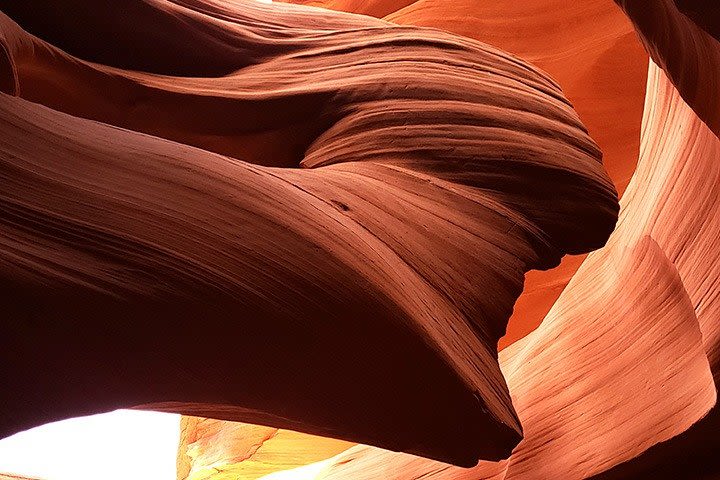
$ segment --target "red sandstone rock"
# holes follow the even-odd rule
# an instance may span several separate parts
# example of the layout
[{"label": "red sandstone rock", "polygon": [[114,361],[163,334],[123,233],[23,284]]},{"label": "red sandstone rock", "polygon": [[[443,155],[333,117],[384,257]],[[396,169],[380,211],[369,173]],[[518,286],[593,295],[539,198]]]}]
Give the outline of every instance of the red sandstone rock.
[{"label": "red sandstone rock", "polygon": [[[568,4],[567,0],[455,0],[429,0],[382,2],[357,2],[350,0],[312,1],[312,4],[336,9],[379,16],[395,23],[439,28],[494,45],[538,66],[551,75],[559,84],[602,151],[604,164],[619,193],[623,193],[632,175],[638,157],[641,119],[646,82],[648,56],[637,37],[632,24],[617,6],[606,0],[584,0]],[[566,256],[559,267],[549,271],[534,271],[527,274],[523,293],[517,301],[505,336],[500,343],[501,349],[524,336],[538,326],[585,257]]]},{"label": "red sandstone rock", "polygon": [[[0,95],[1,230],[0,285],[8,294],[2,305],[11,320],[1,325],[6,410],[2,419],[3,433],[63,417],[134,405],[230,420],[240,420],[372,444],[470,466],[480,458],[506,458],[522,433],[496,359],[496,348],[528,269],[553,267],[564,253],[581,253],[603,245],[616,220],[616,193],[600,162],[600,153],[555,82],[539,70],[495,48],[441,31],[394,26],[378,20],[293,6],[129,0],[123,3],[168,19],[173,36],[160,37],[149,27],[152,16],[138,18],[137,36],[126,38],[123,16],[81,25],[64,9],[54,21],[77,27],[75,42],[106,32],[101,26],[120,28],[110,53],[90,47],[78,52],[106,64],[84,62],[22,31],[6,16],[0,22],[21,98]],[[187,38],[220,50],[212,65],[194,63],[192,56],[168,57]],[[47,3],[39,0],[9,9],[20,15]],[[153,41],[160,47],[147,57],[129,54]],[[142,68],[144,60],[157,67],[153,75],[123,68]],[[75,5],[91,12],[103,9],[89,2]]]},{"label": "red sandstone rock", "polygon": [[[717,242],[720,237],[720,220],[713,202],[720,202],[720,163],[720,140],[697,118],[660,70],[651,64],[643,132],[643,148],[638,168],[625,195],[618,225],[605,248],[589,255],[538,330],[502,351],[499,359],[526,435],[508,461],[496,463],[481,462],[475,469],[466,470],[416,457],[359,445],[335,458],[316,479],[476,479],[615,478],[697,478],[693,472],[717,472],[717,416],[716,410],[703,420],[717,400],[713,374],[718,372],[717,362],[720,297]],[[685,462],[684,454],[698,462]]]},{"label": "red sandstone rock", "polygon": [[[680,96],[662,71],[652,64],[650,71],[639,167],[626,194],[618,228],[606,248],[590,256],[539,330],[501,353],[501,360],[526,436],[507,462],[481,464],[469,470],[360,445],[334,458],[318,476],[296,478],[410,479],[547,478],[594,478],[600,480],[639,478],[714,478],[720,471],[719,444],[720,415],[717,408],[710,411],[716,396],[711,374],[718,378],[720,295],[718,256],[720,184],[720,142]],[[664,31],[689,29],[688,37],[702,40],[670,43],[654,52],[655,57],[668,56],[670,62],[697,64],[705,72],[698,76],[685,72],[685,89],[693,90],[695,82],[717,81],[717,70],[702,49],[713,44],[696,27],[672,13],[681,28],[670,26],[662,30],[648,20],[646,9],[637,9],[638,20],[646,19],[651,33],[661,39]],[[714,107],[716,87],[698,101],[700,115]],[[460,16],[446,23],[450,27],[463,24]],[[713,21],[711,8],[698,19]]]},{"label": "red sandstone rock", "polygon": [[[291,124],[285,129],[272,128],[276,119],[266,119],[257,130],[226,130],[231,111],[254,112],[251,106],[262,86],[276,81],[281,72],[305,71],[307,64],[288,60],[274,48],[298,48],[290,56],[314,47],[310,43],[256,39],[256,48],[239,65],[234,35],[253,27],[242,23],[236,9],[214,3],[185,2],[191,9],[158,2],[135,3],[136,8],[152,8],[161,15],[166,7],[187,21],[166,20],[181,30],[164,39],[157,39],[158,32],[144,31],[155,41],[175,41],[183,35],[193,39],[204,38],[209,48],[219,48],[209,66],[189,56],[162,58],[172,47],[152,52],[146,59],[127,54],[134,46],[114,46],[126,56],[81,45],[82,34],[66,47],[84,55],[110,55],[103,60],[115,66],[84,64],[6,24],[0,38],[0,87],[70,113],[153,134],[251,160],[256,164],[313,167],[312,171],[259,167],[79,120],[7,97],[0,118],[7,143],[0,155],[3,175],[14,182],[14,195],[2,196],[5,208],[1,217],[13,248],[22,252],[25,268],[8,267],[3,281],[22,293],[38,291],[38,271],[56,283],[61,275],[77,283],[81,279],[90,286],[117,293],[131,283],[144,285],[147,291],[132,294],[166,296],[168,287],[196,296],[191,303],[207,300],[212,289],[196,291],[190,280],[162,285],[156,279],[174,278],[173,275],[155,275],[155,285],[140,277],[148,266],[140,265],[139,256],[121,261],[111,255],[113,246],[100,233],[110,224],[121,239],[150,231],[189,278],[198,275],[186,266],[223,264],[218,252],[236,252],[239,230],[218,220],[254,226],[258,216],[277,224],[271,236],[301,244],[286,228],[306,239],[325,238],[320,247],[324,255],[341,260],[326,284],[330,293],[357,271],[365,285],[384,285],[375,291],[392,299],[388,320],[402,311],[408,327],[385,344],[404,345],[408,332],[433,346],[426,358],[442,358],[438,373],[424,371],[426,385],[460,371],[460,377],[481,383],[500,376],[469,374],[465,361],[475,346],[490,352],[503,323],[492,326],[489,320],[507,317],[507,310],[496,310],[497,315],[478,315],[493,307],[486,298],[487,291],[500,291],[500,281],[477,292],[477,279],[498,278],[503,270],[491,268],[481,260],[498,254],[476,238],[501,230],[493,212],[533,220],[523,225],[525,235],[513,235],[510,244],[526,242],[533,223],[552,233],[552,218],[570,218],[572,212],[546,219],[528,200],[527,188],[540,188],[528,180],[518,194],[503,169],[447,170],[445,161],[458,163],[471,156],[469,149],[491,152],[505,162],[504,150],[492,144],[502,138],[513,138],[515,129],[553,142],[568,139],[566,127],[576,135],[578,129],[566,116],[566,125],[548,136],[546,104],[533,112],[544,120],[517,124],[523,117],[509,95],[494,108],[483,95],[468,103],[460,79],[448,80],[441,70],[446,69],[458,77],[458,60],[476,62],[492,51],[442,34],[395,28],[378,21],[279,6],[301,17],[267,14],[274,32],[287,28],[302,38],[308,33],[292,21],[295,17],[313,24],[313,43],[323,32],[363,25],[365,38],[350,48],[385,60],[406,78],[421,78],[424,88],[442,83],[443,88],[423,90],[438,96],[424,99],[398,97],[391,75],[382,83],[390,85],[388,92],[373,89],[374,71],[367,69],[367,59],[337,51],[345,44],[322,45],[312,59],[323,58],[336,76],[344,67],[361,70],[360,81],[333,82],[332,76],[311,70],[309,79],[299,75],[270,96],[292,102],[304,87],[321,94],[297,105],[308,131]],[[717,69],[715,69],[714,16],[700,1],[657,2],[653,15],[642,17],[637,2],[623,2],[654,57],[668,71],[670,79],[651,63],[642,133],[641,161],[623,199],[621,219],[606,248],[591,254],[538,329],[500,354],[500,363],[525,435],[508,460],[482,463],[468,470],[403,453],[359,445],[321,464],[321,473],[309,472],[306,479],[708,478],[720,471],[715,385],[720,374],[720,142],[713,131]],[[609,156],[628,174],[633,165],[619,139],[629,138],[634,128],[613,86],[639,79],[628,70],[637,67],[639,56],[611,54],[610,45],[635,45],[610,2],[586,2],[576,9],[544,8],[541,13],[517,21],[528,29],[509,32],[502,20],[512,6],[461,2],[446,6],[429,0],[419,2],[353,2],[348,0],[325,5],[381,16],[403,23],[429,24],[490,41],[536,62],[559,79],[593,134],[596,127],[610,147],[619,149]],[[183,464],[188,469],[218,462],[251,468],[255,434],[274,432],[275,428],[197,420],[205,426],[193,425],[194,440],[183,443],[197,446],[195,465]],[[143,204],[138,193],[151,191],[142,184],[140,172],[152,178],[146,184],[171,181],[182,187],[163,197],[183,200],[172,206],[175,232],[189,230],[190,237],[210,251],[199,256],[187,245],[139,223],[138,211],[149,212],[159,227],[164,209],[158,200]],[[288,419],[269,418],[260,412],[218,405],[156,404],[155,408],[277,423]],[[481,328],[469,349],[457,349],[452,341],[473,337],[461,332],[443,344],[441,323],[428,328],[427,316],[455,308],[457,317],[444,317],[454,329],[458,324]],[[182,68],[208,68],[228,73],[219,79],[160,77],[119,69],[143,61],[164,73],[187,74]],[[76,215],[73,228],[59,234],[56,226],[72,217],[63,211],[69,198],[77,205],[99,203],[103,212],[132,212],[130,224],[121,222],[117,213],[98,219],[86,209],[71,210]],[[224,208],[214,195],[214,209],[192,208],[194,194],[183,189],[198,189],[203,197],[209,192],[227,191],[231,206],[252,209],[250,216]],[[545,103],[557,86],[537,71],[514,78],[518,73],[506,56],[504,66],[518,84],[527,86],[531,78],[540,78]],[[78,216],[97,231],[92,243],[70,245],[59,241],[79,232]],[[32,199],[36,217],[39,210],[56,221],[29,223],[28,217],[17,214],[19,199]],[[436,411],[417,409],[417,430],[442,429]],[[247,339],[208,338],[215,350],[223,353],[249,346]],[[432,63],[454,59],[425,78],[400,60]],[[312,216],[303,206],[305,198],[277,189],[276,179],[317,199]],[[110,198],[127,200],[126,210],[95,200],[98,186],[115,189]],[[497,121],[502,131],[496,138],[474,130],[462,119],[470,118],[485,125]],[[312,260],[303,271],[327,272],[331,263],[307,250],[300,252]],[[265,189],[293,209],[291,215],[274,206],[257,205]],[[57,260],[70,251],[94,269],[80,272]],[[218,183],[239,184],[256,195],[238,201],[228,191],[217,187]],[[406,301],[397,292],[423,292],[422,298],[437,298],[432,308]],[[189,118],[198,105],[211,105],[218,117],[203,117],[205,123]],[[31,258],[55,261],[53,276],[47,263],[33,275],[26,275]],[[267,145],[293,133],[302,138],[291,145],[272,150]],[[324,105],[320,116],[341,112],[320,129],[312,105]],[[342,339],[333,359],[351,355],[352,338]],[[393,415],[383,418],[383,435],[399,435]],[[510,87],[489,75],[486,96]],[[384,41],[409,43],[399,59],[396,49],[378,48]],[[365,231],[339,235],[334,224],[361,226]],[[416,44],[418,35],[428,33],[437,44],[426,49]],[[546,23],[546,44],[532,39],[538,24]],[[203,345],[192,345],[193,361],[214,350]],[[640,98],[632,89],[621,90],[627,94],[627,113]],[[181,379],[163,391],[158,386],[148,389],[152,394],[177,392]],[[280,257],[291,260],[296,271],[304,258],[295,252]],[[440,457],[431,439],[423,445],[425,455]],[[358,425],[343,420],[347,438],[357,434]],[[575,17],[574,29],[547,28]],[[492,361],[480,362],[476,372],[495,372]],[[128,105],[139,105],[148,118],[128,114]],[[201,217],[204,230],[227,233],[214,237],[192,226]],[[227,390],[226,379],[197,377]],[[188,99],[187,110],[173,107],[173,99]],[[576,64],[549,52],[572,52]],[[447,51],[453,41],[463,44],[462,53]],[[70,165],[37,162],[40,159],[59,158]],[[155,358],[150,364],[167,370],[176,369]],[[224,277],[217,284],[237,288],[237,282]],[[327,387],[327,398],[349,398]],[[143,169],[130,167],[117,160],[136,160]],[[232,306],[235,300],[221,294],[219,304]],[[317,426],[304,423],[290,425],[311,432]],[[515,193],[488,192],[495,184]],[[217,21],[212,16],[231,15],[230,24]],[[398,258],[388,269],[372,265]],[[332,222],[318,222],[316,214],[330,215]],[[45,172],[40,183],[27,172]],[[560,290],[563,274],[551,273]],[[367,293],[351,289],[346,299]],[[504,295],[503,305],[511,305],[513,294]],[[486,435],[486,426],[467,425]],[[498,411],[513,412],[502,400]],[[191,177],[206,180],[190,188]],[[298,419],[314,409],[296,410]],[[483,183],[482,175],[492,174],[493,182]],[[178,164],[192,173],[176,174]],[[371,243],[360,250],[355,239]],[[400,373],[417,371],[417,362]],[[348,54],[349,64],[334,61]],[[493,202],[479,209],[478,199]],[[424,280],[407,287],[407,279]],[[268,268],[289,275],[275,264]],[[198,389],[194,395],[216,394]],[[126,174],[134,183],[117,179]],[[62,94],[78,91],[88,96]],[[154,159],[163,151],[171,156]],[[461,320],[482,318],[482,323]],[[379,379],[366,379],[366,387]],[[368,345],[378,341],[370,335]]]}]

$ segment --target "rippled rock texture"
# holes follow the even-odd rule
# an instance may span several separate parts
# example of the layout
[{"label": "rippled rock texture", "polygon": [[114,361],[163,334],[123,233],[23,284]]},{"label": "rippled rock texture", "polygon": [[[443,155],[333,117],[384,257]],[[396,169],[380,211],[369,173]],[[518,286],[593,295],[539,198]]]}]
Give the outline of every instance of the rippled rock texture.
[{"label": "rippled rock texture", "polygon": [[[697,478],[696,471],[716,471],[717,431],[703,425],[713,421],[716,390],[712,374],[716,373],[718,286],[717,238],[720,225],[717,209],[706,211],[708,199],[718,199],[720,142],[683,101],[662,72],[652,63],[650,71],[646,114],[643,125],[643,152],[634,177],[625,194],[618,225],[605,248],[590,254],[539,328],[501,352],[500,361],[526,436],[506,462],[481,464],[468,470],[364,446],[356,447],[336,457],[318,478],[477,479],[513,478],[536,479],[549,478]],[[689,432],[696,443],[683,440],[687,429],[700,420]],[[685,463],[684,454],[698,462]],[[703,213],[689,217],[687,210]],[[683,446],[670,450],[673,441]]]},{"label": "rippled rock texture", "polygon": [[87,0],[0,3],[0,116],[0,229],[0,280],[10,321],[2,324],[3,379],[11,389],[1,427],[5,433],[66,416],[130,406],[183,413],[177,478],[192,480],[252,479],[515,479],[712,478],[720,473],[716,386],[720,372],[720,165],[717,6],[699,1],[528,1],[297,0],[298,5],[209,0],[125,0],[101,7]]},{"label": "rippled rock texture", "polygon": [[[395,23],[437,28],[482,41],[503,49],[541,68],[556,80],[603,152],[603,163],[619,192],[625,190],[637,163],[640,138],[640,128],[646,82],[648,57],[630,21],[611,0],[584,0],[570,4],[565,0],[528,0],[521,2],[510,0],[458,0],[451,2],[440,0],[390,0],[357,2],[350,0],[298,0],[303,3],[378,16]],[[584,256],[569,255],[564,257],[560,266],[549,271],[532,271],[527,274],[523,293],[516,303],[506,334],[500,343],[501,349],[526,335],[538,326],[583,260]]]},{"label": "rippled rock texture", "polygon": [[[656,63],[650,63],[646,91],[638,95],[627,76],[628,67],[610,70],[619,83],[606,104],[645,101],[637,169],[626,191],[619,223],[606,247],[590,255],[538,329],[502,352],[499,358],[526,436],[506,462],[482,462],[474,469],[461,469],[445,464],[359,445],[319,465],[319,472],[297,472],[297,478],[416,479],[586,478],[607,479],[642,478],[712,478],[720,473],[718,459],[720,423],[716,405],[720,279],[718,269],[720,145],[711,119],[716,106],[718,73],[714,58],[720,50],[708,26],[718,9],[702,2],[676,2],[675,7],[698,24],[675,14],[671,2],[658,2],[651,11],[668,23],[648,19],[647,8],[636,2],[636,17],[632,5],[624,5]],[[414,16],[417,23],[436,26],[490,41],[493,31],[484,2],[470,6],[419,1],[402,6],[389,16],[398,21]],[[613,38],[607,23],[595,31],[587,14],[584,33],[569,45],[561,43],[557,53],[581,45],[598,45]],[[593,92],[593,82],[579,86],[576,107]],[[496,45],[514,36],[498,19]],[[615,117],[616,123],[630,129],[641,127],[632,117]],[[574,62],[563,61],[568,71],[587,68],[579,54]],[[554,45],[534,41],[536,48],[552,59]],[[664,30],[686,40],[662,44]],[[552,270],[545,277],[561,284],[565,272]],[[636,161],[618,155],[619,163],[632,171]],[[522,16],[536,22],[543,16],[531,9]],[[573,12],[592,12],[591,2],[583,2]],[[547,18],[556,20],[563,14],[553,9]],[[615,62],[628,62],[627,55],[615,54]],[[572,97],[572,83],[562,83],[568,96]],[[621,177],[613,176],[619,190],[625,190]],[[528,30],[521,31],[514,42],[521,44]],[[559,79],[563,72],[543,64]],[[703,13],[694,17],[687,12],[690,7]],[[595,3],[609,13],[613,6]],[[469,13],[483,11],[480,21]],[[580,114],[590,124],[593,115]],[[547,284],[538,290],[547,297]],[[598,101],[597,111],[608,112]],[[516,52],[528,59],[529,52]]]},{"label": "rippled rock texture", "polygon": [[[529,269],[554,267],[564,253],[581,253],[603,245],[616,222],[616,192],[601,163],[601,154],[554,80],[536,68],[494,47],[441,31],[398,26],[370,18],[296,6],[127,0],[109,9],[89,1],[55,11],[51,25],[69,32],[58,48],[40,39],[58,33],[31,14],[39,8],[53,8],[54,2],[12,3],[6,11],[38,36],[30,35],[9,17],[2,17],[5,75],[16,86],[0,97],[3,249],[0,276],[10,321],[3,323],[3,375],[8,386],[3,434],[57,418],[113,408],[134,406],[256,423],[371,444],[468,466],[507,457],[523,433],[498,364],[496,348]],[[209,56],[203,64],[182,48],[188,42]],[[87,42],[91,38],[109,37],[108,44]],[[137,19],[131,36],[126,22]]]}]

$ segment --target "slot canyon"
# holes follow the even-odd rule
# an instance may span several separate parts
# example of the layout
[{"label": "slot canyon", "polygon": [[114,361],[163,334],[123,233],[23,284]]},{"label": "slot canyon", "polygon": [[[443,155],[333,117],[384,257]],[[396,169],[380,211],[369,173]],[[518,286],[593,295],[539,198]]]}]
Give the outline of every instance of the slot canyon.
[{"label": "slot canyon", "polygon": [[[0,480],[64,480],[94,455],[57,424],[113,456],[92,467],[94,477],[154,480],[369,480],[720,479],[720,412],[716,406],[720,367],[720,4],[713,0],[289,0],[0,0],[0,440]],[[17,465],[47,463],[41,444],[74,450],[63,475]],[[164,451],[166,474],[143,466]],[[22,435],[47,427],[55,431],[45,442]]]}]

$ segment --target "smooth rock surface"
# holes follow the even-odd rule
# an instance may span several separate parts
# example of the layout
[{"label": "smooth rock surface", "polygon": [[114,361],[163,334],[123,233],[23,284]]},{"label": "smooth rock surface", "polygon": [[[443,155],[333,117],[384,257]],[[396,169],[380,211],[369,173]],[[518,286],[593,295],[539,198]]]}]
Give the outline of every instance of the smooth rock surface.
[{"label": "smooth rock surface", "polygon": [[[159,44],[148,61],[157,67],[153,73],[122,69],[144,66],[129,53],[159,40],[148,24],[137,25],[137,37],[126,36],[122,16],[79,25],[71,11],[60,11],[54,22],[79,29],[76,41],[107,33],[107,21],[122,34],[112,37],[110,52],[92,47],[79,53],[105,64],[83,61],[28,34],[6,16],[0,22],[21,97],[0,96],[1,227],[0,275],[9,321],[2,325],[3,378],[7,408],[1,421],[4,434],[57,418],[133,406],[256,423],[371,444],[469,466],[478,460],[506,458],[522,434],[495,352],[527,270],[556,266],[563,253],[581,253],[603,245],[614,225],[618,208],[615,190],[600,161],[600,152],[554,81],[536,68],[489,45],[435,30],[395,26],[379,20],[295,6],[203,1],[126,0],[123,4],[150,10],[182,29],[163,40],[183,42],[182,33],[229,54],[213,57],[214,66],[195,64],[191,57],[169,58],[178,44]],[[18,14],[47,5],[40,0],[9,9]],[[92,2],[75,5],[91,12],[103,9]]]},{"label": "smooth rock surface", "polygon": [[720,142],[685,103],[662,71],[651,63],[643,129],[643,148],[638,168],[624,196],[618,225],[604,249],[590,254],[539,328],[501,352],[500,361],[526,435],[507,462],[482,462],[472,470],[360,445],[338,455],[313,479],[501,479],[590,478],[697,478],[696,473],[717,474],[717,423],[715,410],[705,417],[717,401],[713,372],[717,373],[717,312],[720,296],[718,268],[720,216],[713,202],[720,202]]}]

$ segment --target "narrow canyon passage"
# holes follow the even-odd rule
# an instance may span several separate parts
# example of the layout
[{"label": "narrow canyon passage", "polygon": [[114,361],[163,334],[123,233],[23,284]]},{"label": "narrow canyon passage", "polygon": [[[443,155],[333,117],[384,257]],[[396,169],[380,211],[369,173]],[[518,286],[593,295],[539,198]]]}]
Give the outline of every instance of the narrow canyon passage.
[{"label": "narrow canyon passage", "polygon": [[131,408],[74,422],[119,421],[110,429],[142,428],[142,414],[157,441],[137,453],[138,478],[316,480],[711,478],[719,473],[716,396],[720,302],[720,142],[718,134],[720,51],[715,20],[719,9],[710,2],[669,0],[496,1],[384,0],[300,0],[289,3],[246,0],[120,0],[108,6],[87,0],[0,2],[0,386],[0,472],[50,480],[70,478],[74,459],[54,460],[59,470],[23,469],[18,456],[57,434],[64,421],[12,436],[34,426],[71,417]]}]

